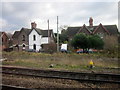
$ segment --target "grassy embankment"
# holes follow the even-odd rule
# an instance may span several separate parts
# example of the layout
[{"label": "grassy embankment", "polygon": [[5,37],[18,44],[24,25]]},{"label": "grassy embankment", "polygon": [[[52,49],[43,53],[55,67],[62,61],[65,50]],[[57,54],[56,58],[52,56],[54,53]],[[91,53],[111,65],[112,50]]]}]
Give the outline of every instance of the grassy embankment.
[{"label": "grassy embankment", "polygon": [[77,54],[73,53],[69,54],[57,53],[52,54],[40,53],[21,52],[3,52],[2,54],[4,58],[6,58],[8,59],[1,64],[6,65],[19,66],[26,67],[35,68],[50,69],[50,67],[51,64],[53,64],[53,68],[51,68],[52,69],[62,70],[81,71],[85,71],[90,69],[88,68],[90,60],[93,60],[95,67],[93,70],[102,70],[100,71],[105,70],[101,68],[117,68],[118,66],[118,60],[117,58],[113,58],[109,57],[104,54],[96,54],[98,53],[92,54]]}]

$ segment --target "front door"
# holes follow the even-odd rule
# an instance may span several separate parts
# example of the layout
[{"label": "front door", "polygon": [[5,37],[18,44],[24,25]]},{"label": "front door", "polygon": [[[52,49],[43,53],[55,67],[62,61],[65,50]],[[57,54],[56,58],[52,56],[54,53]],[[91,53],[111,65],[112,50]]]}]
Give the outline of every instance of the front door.
[{"label": "front door", "polygon": [[36,44],[34,44],[33,47],[34,50],[36,50]]}]

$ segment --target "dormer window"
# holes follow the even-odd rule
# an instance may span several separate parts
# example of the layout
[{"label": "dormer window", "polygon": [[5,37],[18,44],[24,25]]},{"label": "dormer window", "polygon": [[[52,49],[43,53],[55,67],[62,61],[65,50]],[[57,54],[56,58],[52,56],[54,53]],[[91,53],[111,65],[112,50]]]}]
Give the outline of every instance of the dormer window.
[{"label": "dormer window", "polygon": [[36,40],[36,36],[34,34],[33,36],[33,40],[35,41]]},{"label": "dormer window", "polygon": [[22,41],[25,41],[25,35],[22,36]]}]

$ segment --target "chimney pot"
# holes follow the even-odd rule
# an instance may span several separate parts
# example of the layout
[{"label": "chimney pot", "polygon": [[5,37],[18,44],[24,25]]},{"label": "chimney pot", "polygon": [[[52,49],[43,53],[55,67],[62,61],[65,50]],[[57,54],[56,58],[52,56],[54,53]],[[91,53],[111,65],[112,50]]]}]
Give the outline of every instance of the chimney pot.
[{"label": "chimney pot", "polygon": [[37,26],[38,25],[34,22],[32,22],[31,25],[31,29],[35,29]]},{"label": "chimney pot", "polygon": [[89,22],[89,26],[93,27],[91,26],[93,26],[93,21],[92,17],[90,17]]}]

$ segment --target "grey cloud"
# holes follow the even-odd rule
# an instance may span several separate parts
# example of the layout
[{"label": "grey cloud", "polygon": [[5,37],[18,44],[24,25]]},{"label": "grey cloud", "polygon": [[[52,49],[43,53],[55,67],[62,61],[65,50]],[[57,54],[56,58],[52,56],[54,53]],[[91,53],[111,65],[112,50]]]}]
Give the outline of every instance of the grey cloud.
[{"label": "grey cloud", "polygon": [[[101,22],[108,22],[114,20],[114,22],[117,18],[117,6],[116,2],[99,2],[101,3],[95,2],[83,2],[85,3],[79,2],[63,2],[59,3],[51,2],[53,3],[47,2],[40,2],[34,3],[36,2],[29,2],[17,3],[13,2],[15,3],[3,3],[2,12],[3,12],[3,16],[2,18],[6,20],[8,23],[9,24],[13,25],[13,27],[9,28],[4,28],[2,29],[9,30],[13,30],[18,29],[24,27],[30,27],[30,20],[37,20],[41,27],[39,27],[39,28],[48,26],[47,25],[47,19],[50,19],[50,23],[52,28],[56,30],[56,16],[59,16],[59,19],[60,25],[69,25],[73,23],[78,23],[77,25],[82,23],[88,24],[88,18],[92,16],[94,19],[96,23]],[[108,24],[110,24],[109,22]],[[41,21],[38,21],[39,20]],[[112,22],[111,23],[112,25]],[[42,26],[43,25],[45,26]]]}]

